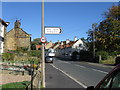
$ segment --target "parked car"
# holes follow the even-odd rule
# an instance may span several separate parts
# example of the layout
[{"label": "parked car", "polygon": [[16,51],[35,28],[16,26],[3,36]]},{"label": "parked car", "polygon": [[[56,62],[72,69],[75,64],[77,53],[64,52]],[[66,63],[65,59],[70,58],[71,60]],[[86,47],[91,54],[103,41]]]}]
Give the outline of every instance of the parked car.
[{"label": "parked car", "polygon": [[46,56],[45,58],[45,62],[47,63],[51,62],[49,63],[53,63],[54,57],[52,56]]},{"label": "parked car", "polygon": [[88,88],[85,90],[107,90],[105,89],[110,90],[117,90],[115,89],[120,90],[120,64],[118,65],[113,69],[111,70],[113,71],[111,71],[98,83],[95,87],[93,86],[86,87]]}]

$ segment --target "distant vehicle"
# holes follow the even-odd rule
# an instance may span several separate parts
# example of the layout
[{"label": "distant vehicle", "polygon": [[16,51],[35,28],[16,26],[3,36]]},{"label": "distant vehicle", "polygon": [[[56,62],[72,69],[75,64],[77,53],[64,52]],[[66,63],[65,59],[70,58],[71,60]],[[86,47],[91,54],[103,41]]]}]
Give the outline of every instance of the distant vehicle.
[{"label": "distant vehicle", "polygon": [[54,57],[52,56],[46,56],[45,58],[45,62],[48,63],[53,63]]},{"label": "distant vehicle", "polygon": [[55,55],[55,50],[54,49],[50,49],[46,52],[45,61],[46,63],[50,63],[49,62],[53,63]]},{"label": "distant vehicle", "polygon": [[46,56],[55,56],[55,50],[54,49],[50,49],[46,52]]},{"label": "distant vehicle", "polygon": [[85,90],[120,90],[120,64],[118,65],[113,69],[112,68],[112,72],[111,70],[99,83],[95,86],[97,87],[91,86],[87,87],[87,89]]}]

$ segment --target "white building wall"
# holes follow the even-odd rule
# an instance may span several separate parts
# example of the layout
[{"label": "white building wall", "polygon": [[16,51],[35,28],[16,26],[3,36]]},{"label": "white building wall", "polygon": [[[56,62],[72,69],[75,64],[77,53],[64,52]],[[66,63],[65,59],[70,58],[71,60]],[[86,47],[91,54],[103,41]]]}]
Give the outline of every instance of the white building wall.
[{"label": "white building wall", "polygon": [[83,44],[83,42],[80,38],[73,46],[73,48],[79,47],[81,43],[82,46]]},{"label": "white building wall", "polygon": [[4,53],[3,52],[3,48],[4,42],[3,43],[2,38],[4,38],[4,30],[5,26],[0,23],[0,54]]},{"label": "white building wall", "polygon": [[72,53],[76,51],[79,52],[81,51],[79,50],[84,50],[85,47],[86,49],[86,47],[81,39],[79,39],[72,47],[61,49],[57,49],[56,52],[58,54],[55,54],[59,57],[71,59]]}]

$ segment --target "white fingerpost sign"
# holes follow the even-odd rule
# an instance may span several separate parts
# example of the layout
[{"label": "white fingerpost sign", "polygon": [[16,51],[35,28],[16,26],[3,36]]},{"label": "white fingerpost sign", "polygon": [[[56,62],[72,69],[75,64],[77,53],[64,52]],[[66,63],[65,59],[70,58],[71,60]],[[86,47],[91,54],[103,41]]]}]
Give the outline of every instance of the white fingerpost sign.
[{"label": "white fingerpost sign", "polygon": [[59,27],[45,27],[45,29],[44,33],[47,34],[61,34],[62,33],[62,29]]}]

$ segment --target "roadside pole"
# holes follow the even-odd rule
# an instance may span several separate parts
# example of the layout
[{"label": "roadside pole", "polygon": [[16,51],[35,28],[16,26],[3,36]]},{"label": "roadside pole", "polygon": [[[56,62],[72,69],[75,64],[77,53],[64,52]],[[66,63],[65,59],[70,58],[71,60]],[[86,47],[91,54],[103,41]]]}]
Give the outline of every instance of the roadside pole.
[{"label": "roadside pole", "polygon": [[[42,86],[45,87],[45,58],[44,47],[44,43],[42,43]],[[42,0],[42,23],[41,32],[41,36],[44,37],[44,0]]]},{"label": "roadside pole", "polygon": [[41,27],[42,25],[41,30],[41,35],[42,49],[42,69],[41,67],[42,71],[42,85],[45,89],[46,85],[45,80],[45,53],[44,46],[45,44],[44,43],[46,42],[46,38],[43,36],[46,34],[61,34],[62,30],[61,27],[46,27],[45,29],[44,24],[44,0],[42,0],[42,23]]},{"label": "roadside pole", "polygon": [[95,32],[96,26],[97,24],[95,22],[93,25],[92,23],[93,35],[93,57],[94,59],[96,55],[95,54]]}]

